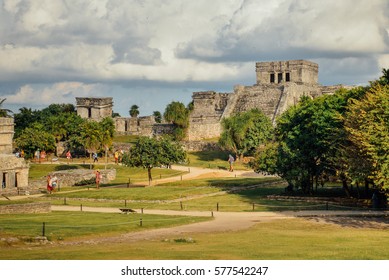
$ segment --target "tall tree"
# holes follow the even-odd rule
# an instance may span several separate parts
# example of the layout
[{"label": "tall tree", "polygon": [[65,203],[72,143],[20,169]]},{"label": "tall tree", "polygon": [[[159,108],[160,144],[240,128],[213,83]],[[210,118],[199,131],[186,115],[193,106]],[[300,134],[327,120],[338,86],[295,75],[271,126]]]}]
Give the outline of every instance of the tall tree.
[{"label": "tall tree", "polygon": [[174,101],[167,105],[167,106],[164,113],[164,119],[168,122],[172,123],[175,127],[174,132],[174,136],[173,134],[174,139],[179,141],[184,139],[185,138],[187,133],[187,129],[189,125],[189,110],[187,109],[183,103]]},{"label": "tall tree", "polygon": [[349,110],[344,118],[345,124],[345,128],[348,133],[348,137],[359,152],[359,162],[351,161],[352,171],[360,170],[362,164],[371,167],[364,170],[369,172],[368,177],[374,182],[377,187],[389,192],[389,101],[389,85],[383,85],[377,82],[366,94],[361,100],[352,100],[349,105]]},{"label": "tall tree", "polygon": [[267,142],[272,136],[273,128],[270,119],[265,116],[262,112],[257,109],[254,109],[249,111],[237,114],[231,117],[222,120],[222,124],[223,130],[219,140],[219,144],[226,149],[231,150],[238,158],[242,158],[244,154],[253,155],[257,147]]},{"label": "tall tree", "polygon": [[112,144],[115,131],[115,126],[113,121],[111,117],[107,117],[100,121],[100,128],[101,132],[100,137],[100,142],[105,152],[105,169],[107,164],[108,158],[108,151],[110,147]]},{"label": "tall tree", "polygon": [[132,105],[129,111],[130,116],[132,117],[136,117],[140,114],[139,110],[139,106],[135,105]]}]

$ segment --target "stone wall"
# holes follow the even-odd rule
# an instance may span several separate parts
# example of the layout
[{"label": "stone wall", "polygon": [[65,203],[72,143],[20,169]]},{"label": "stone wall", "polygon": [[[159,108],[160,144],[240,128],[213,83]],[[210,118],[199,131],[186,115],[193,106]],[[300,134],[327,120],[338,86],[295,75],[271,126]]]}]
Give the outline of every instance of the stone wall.
[{"label": "stone wall", "polygon": [[14,122],[13,118],[0,118],[0,193],[2,194],[16,192],[21,188],[26,188],[28,185],[28,180],[29,168],[26,162],[23,158],[17,158],[12,152],[12,145],[14,130]]},{"label": "stone wall", "polygon": [[18,204],[0,205],[0,214],[23,214],[42,213],[47,213],[51,212],[51,204],[48,202],[44,202],[42,203],[36,203]]},{"label": "stone wall", "polygon": [[11,154],[12,152],[12,143],[14,132],[14,122],[13,118],[4,117],[0,117],[0,154]]},{"label": "stone wall", "polygon": [[185,142],[181,142],[183,146],[186,151],[194,152],[203,151],[220,151],[222,150],[218,143],[214,142],[200,141],[183,141]]},{"label": "stone wall", "polygon": [[[83,169],[73,169],[71,170],[57,171],[49,173],[48,175],[55,176],[58,178],[59,185],[60,187],[69,186],[74,186],[78,184],[83,181],[93,180],[95,177],[95,170]],[[116,178],[116,169],[106,169],[108,170],[101,169],[100,171],[103,177],[101,181],[102,184],[108,183]],[[32,189],[42,188],[46,188],[46,177],[43,177],[38,180],[31,181],[29,185]]]}]

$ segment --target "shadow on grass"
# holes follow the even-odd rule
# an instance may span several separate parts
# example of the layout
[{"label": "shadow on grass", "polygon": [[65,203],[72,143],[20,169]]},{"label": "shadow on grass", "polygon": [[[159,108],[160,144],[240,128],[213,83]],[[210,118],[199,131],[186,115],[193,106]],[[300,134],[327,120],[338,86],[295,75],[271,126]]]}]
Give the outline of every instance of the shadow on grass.
[{"label": "shadow on grass", "polygon": [[191,154],[198,158],[198,160],[208,162],[208,161],[219,160],[227,161],[228,157],[228,152],[222,151],[203,151],[199,152],[192,152]]},{"label": "shadow on grass", "polygon": [[55,166],[54,170],[57,171],[76,170],[74,169],[90,169],[90,164],[71,164],[69,165],[61,165]]}]

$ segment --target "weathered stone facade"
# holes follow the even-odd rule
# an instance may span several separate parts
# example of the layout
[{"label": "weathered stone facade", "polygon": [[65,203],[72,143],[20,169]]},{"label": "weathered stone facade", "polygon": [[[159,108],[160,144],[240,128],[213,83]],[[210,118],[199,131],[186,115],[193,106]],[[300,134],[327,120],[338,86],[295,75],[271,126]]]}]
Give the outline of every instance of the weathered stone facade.
[{"label": "weathered stone facade", "polygon": [[83,118],[88,119],[99,121],[106,117],[111,117],[112,115],[113,101],[113,97],[96,98],[92,98],[76,97],[76,102],[77,114]]},{"label": "weathered stone facade", "polygon": [[19,193],[19,189],[27,189],[28,185],[28,178],[29,168],[27,164],[23,158],[19,158],[12,154],[12,142],[14,131],[14,123],[13,118],[5,118],[1,117],[0,120],[0,139],[1,143],[0,150],[0,194]]},{"label": "weathered stone facade", "polygon": [[219,93],[212,91],[198,92],[194,92],[192,96],[194,108],[190,116],[188,138],[190,141],[206,139],[219,137],[221,132],[221,120],[234,114],[256,108],[262,111],[275,123],[277,117],[284,112],[291,106],[295,105],[304,95],[314,98],[324,94],[330,94],[342,87],[341,85],[328,87],[318,84],[318,65],[312,62],[303,60],[292,60],[290,61],[262,62],[256,62],[256,74],[257,80],[255,85],[251,86],[236,85],[232,93]]}]

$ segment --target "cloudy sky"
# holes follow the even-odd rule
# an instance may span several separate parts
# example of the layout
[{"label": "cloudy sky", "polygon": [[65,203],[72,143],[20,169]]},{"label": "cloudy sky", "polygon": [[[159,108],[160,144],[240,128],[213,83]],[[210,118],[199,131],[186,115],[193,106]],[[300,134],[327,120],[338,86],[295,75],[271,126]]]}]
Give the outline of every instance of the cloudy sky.
[{"label": "cloudy sky", "polygon": [[163,112],[167,104],[173,101],[189,103],[193,91],[212,90],[229,93],[236,84],[251,85],[255,83],[255,61],[306,59],[319,63],[319,82],[324,85],[341,84],[364,84],[380,76],[382,68],[389,68],[389,1],[385,0],[271,0],[111,0],[0,0],[0,98],[7,98],[3,106],[16,112],[22,107],[41,109],[53,103],[75,103],[75,97],[85,96],[96,97],[110,96],[114,98],[114,111],[126,116],[131,105],[137,104],[140,108],[141,115],[148,115],[157,110]]}]

